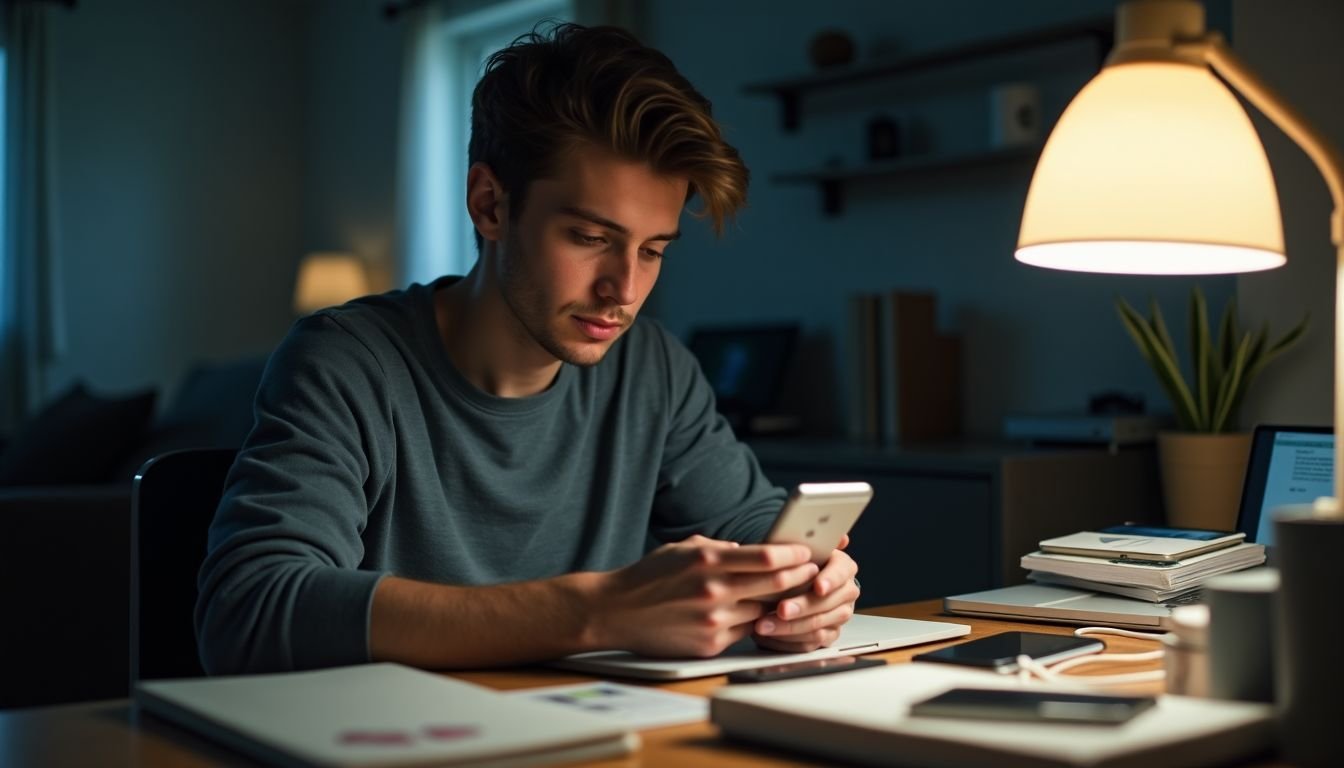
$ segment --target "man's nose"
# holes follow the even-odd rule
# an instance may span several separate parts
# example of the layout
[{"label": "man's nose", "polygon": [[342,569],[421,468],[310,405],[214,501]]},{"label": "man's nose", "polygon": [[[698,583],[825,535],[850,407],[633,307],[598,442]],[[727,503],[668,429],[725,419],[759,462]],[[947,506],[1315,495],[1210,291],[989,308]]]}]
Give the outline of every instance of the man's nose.
[{"label": "man's nose", "polygon": [[624,251],[613,251],[603,262],[602,269],[597,282],[597,293],[603,299],[621,305],[632,305],[637,299],[635,278],[638,261],[638,246],[632,246]]}]

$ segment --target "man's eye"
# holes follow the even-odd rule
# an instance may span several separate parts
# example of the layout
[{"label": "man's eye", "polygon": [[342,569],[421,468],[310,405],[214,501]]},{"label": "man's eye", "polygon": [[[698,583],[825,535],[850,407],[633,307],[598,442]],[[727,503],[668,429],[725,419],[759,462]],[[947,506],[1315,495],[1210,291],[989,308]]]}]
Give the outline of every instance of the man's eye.
[{"label": "man's eye", "polygon": [[659,259],[663,258],[663,252],[657,250],[652,248],[646,248],[642,251],[647,258],[655,259]]},{"label": "man's eye", "polygon": [[590,235],[576,231],[571,232],[573,240],[578,244],[589,246],[593,246],[605,244],[606,240],[603,236]]}]

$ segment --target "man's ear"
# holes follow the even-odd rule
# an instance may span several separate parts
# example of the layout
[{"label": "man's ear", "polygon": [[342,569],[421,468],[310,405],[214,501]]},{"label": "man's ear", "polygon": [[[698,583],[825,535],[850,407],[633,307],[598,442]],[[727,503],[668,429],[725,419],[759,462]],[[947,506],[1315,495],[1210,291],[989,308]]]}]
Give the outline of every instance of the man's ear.
[{"label": "man's ear", "polygon": [[491,168],[483,162],[475,162],[470,166],[467,177],[467,191],[466,200],[468,213],[476,229],[485,240],[496,241],[503,239],[504,231],[503,227],[507,219],[507,194]]}]

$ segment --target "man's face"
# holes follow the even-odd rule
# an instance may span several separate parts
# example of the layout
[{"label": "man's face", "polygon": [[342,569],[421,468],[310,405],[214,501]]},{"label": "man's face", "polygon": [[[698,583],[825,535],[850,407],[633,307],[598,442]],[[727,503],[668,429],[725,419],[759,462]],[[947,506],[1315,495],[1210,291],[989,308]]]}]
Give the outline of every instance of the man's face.
[{"label": "man's face", "polygon": [[595,365],[632,323],[656,281],[665,247],[679,236],[678,223],[688,188],[687,179],[657,175],[647,164],[620,159],[599,149],[587,148],[571,153],[553,178],[534,180],[529,187],[521,214],[507,224],[499,252],[502,296],[532,340],[556,359],[576,365]]}]

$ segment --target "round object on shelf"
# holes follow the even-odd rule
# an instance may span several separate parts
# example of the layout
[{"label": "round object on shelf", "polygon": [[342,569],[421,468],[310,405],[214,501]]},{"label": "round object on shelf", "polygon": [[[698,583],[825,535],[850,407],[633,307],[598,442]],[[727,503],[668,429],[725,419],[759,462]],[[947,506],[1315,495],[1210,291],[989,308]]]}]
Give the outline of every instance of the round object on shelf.
[{"label": "round object on shelf", "polygon": [[853,39],[845,32],[835,29],[830,29],[821,31],[814,35],[809,45],[809,56],[814,65],[820,68],[827,68],[847,64],[854,60],[855,52],[855,45]]}]

